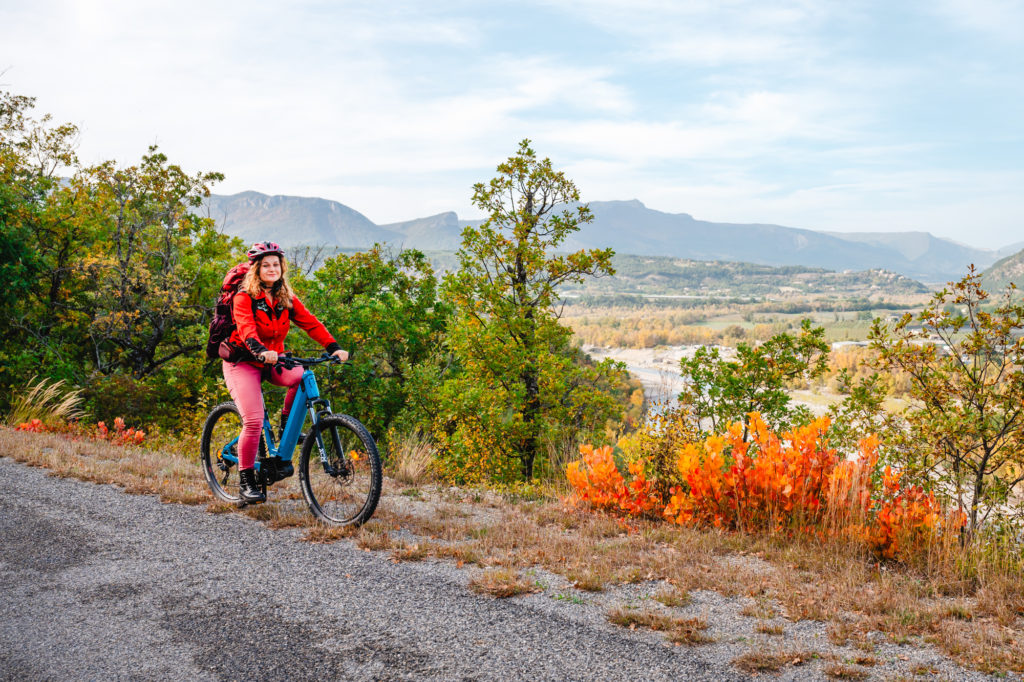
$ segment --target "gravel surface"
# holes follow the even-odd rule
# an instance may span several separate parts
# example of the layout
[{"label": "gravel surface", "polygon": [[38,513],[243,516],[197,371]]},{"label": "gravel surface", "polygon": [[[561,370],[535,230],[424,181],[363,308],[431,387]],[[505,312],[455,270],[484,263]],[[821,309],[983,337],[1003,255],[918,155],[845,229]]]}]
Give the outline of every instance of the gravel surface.
[{"label": "gravel surface", "polygon": [[[745,601],[695,592],[692,603],[675,613],[707,617],[716,643],[694,647],[672,646],[658,633],[620,628],[605,621],[604,610],[614,603],[660,608],[649,596],[663,587],[657,583],[629,585],[596,596],[578,592],[562,576],[530,570],[540,592],[501,601],[469,592],[466,585],[473,572],[444,561],[393,563],[387,553],[360,551],[351,540],[324,545],[300,541],[298,530],[273,530],[240,515],[206,513],[203,508],[161,504],[155,497],[126,495],[116,487],[48,477],[45,472],[0,457],[0,679],[188,679],[446,679],[728,680],[749,678],[729,663],[744,651],[828,646],[823,623],[784,623],[786,636],[772,640],[753,633],[752,619],[738,614]],[[870,677],[884,680],[924,662],[935,671],[928,679],[981,679],[931,650],[881,645]],[[810,660],[771,679],[825,679],[825,661]]]},{"label": "gravel surface", "polygon": [[706,662],[689,651],[606,624],[588,625],[551,608],[545,596],[499,601],[467,591],[468,573],[446,562],[392,563],[387,554],[360,551],[351,541],[322,545],[300,542],[296,531],[274,531],[241,516],[206,514],[202,508],[160,504],[153,496],[128,496],[115,487],[47,477],[46,472],[0,458],[0,572],[0,669],[6,679],[495,679],[742,679],[738,672]]}]

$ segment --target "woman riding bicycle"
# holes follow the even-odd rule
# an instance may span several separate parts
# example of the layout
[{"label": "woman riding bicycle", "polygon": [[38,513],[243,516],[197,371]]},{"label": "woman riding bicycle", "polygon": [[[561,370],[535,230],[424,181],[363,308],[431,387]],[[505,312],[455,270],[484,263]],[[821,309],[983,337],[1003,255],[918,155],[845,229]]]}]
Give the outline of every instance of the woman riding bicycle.
[{"label": "woman riding bicycle", "polygon": [[[265,502],[266,498],[257,485],[254,468],[262,429],[264,406],[261,384],[263,380],[288,388],[281,416],[281,428],[286,423],[303,371],[301,367],[286,369],[275,365],[284,349],[284,342],[292,320],[313,339],[341,361],[347,360],[348,356],[325,327],[296,297],[287,280],[287,268],[283,250],[275,242],[259,242],[248,251],[250,267],[233,299],[232,308],[236,328],[232,333],[228,343],[236,349],[232,361],[223,361],[223,374],[230,394],[241,415],[242,429],[238,442],[238,463],[241,499],[247,503]],[[289,461],[278,474],[287,477],[295,472]]]}]

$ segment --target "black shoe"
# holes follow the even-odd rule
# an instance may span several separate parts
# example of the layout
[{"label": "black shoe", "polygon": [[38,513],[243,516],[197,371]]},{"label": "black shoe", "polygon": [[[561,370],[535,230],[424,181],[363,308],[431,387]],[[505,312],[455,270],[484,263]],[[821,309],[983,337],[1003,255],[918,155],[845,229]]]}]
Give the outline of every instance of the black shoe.
[{"label": "black shoe", "polygon": [[243,503],[250,504],[262,503],[266,501],[266,497],[262,492],[256,481],[255,469],[248,469],[244,470],[239,470],[240,486],[240,496]]}]

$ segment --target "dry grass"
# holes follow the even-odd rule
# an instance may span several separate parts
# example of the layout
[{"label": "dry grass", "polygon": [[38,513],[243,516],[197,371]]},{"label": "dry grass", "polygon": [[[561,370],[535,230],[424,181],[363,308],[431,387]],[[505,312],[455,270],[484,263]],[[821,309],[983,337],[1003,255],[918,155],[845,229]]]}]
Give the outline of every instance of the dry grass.
[{"label": "dry grass", "polygon": [[692,645],[712,642],[714,639],[703,633],[709,627],[705,618],[688,618],[686,619],[680,619],[667,634],[667,639],[674,644],[685,644]]},{"label": "dry grass", "polygon": [[605,582],[610,579],[610,576],[603,576],[595,572],[588,569],[582,569],[567,572],[566,577],[574,587],[580,590],[591,592],[600,592],[604,590]]},{"label": "dry grass", "polygon": [[508,568],[487,569],[474,576],[469,582],[470,589],[477,593],[490,595],[496,598],[507,598],[522,594],[539,591],[537,586],[521,577],[518,571]]},{"label": "dry grass", "polygon": [[421,433],[416,433],[392,438],[390,449],[391,460],[393,463],[391,475],[397,482],[410,486],[420,486],[429,479],[430,468],[435,458],[435,451],[428,437]]},{"label": "dry grass", "polygon": [[380,520],[375,519],[363,525],[355,535],[356,543],[359,548],[369,551],[375,551],[391,549],[396,545],[392,539],[390,529]]},{"label": "dry grass", "polygon": [[803,650],[775,650],[773,651],[750,651],[733,659],[732,664],[745,672],[751,673],[770,672],[777,672],[787,666],[798,666],[821,656],[817,653]]},{"label": "dry grass", "polygon": [[391,557],[398,561],[420,561],[428,557],[430,553],[428,545],[417,543],[409,544],[403,543],[392,551]]},{"label": "dry grass", "polygon": [[666,614],[649,610],[644,610],[626,607],[615,607],[607,612],[607,619],[613,624],[633,629],[641,627],[657,631],[665,631],[671,628],[676,619]]},{"label": "dry grass", "polygon": [[175,453],[135,447],[115,446],[105,442],[82,439],[77,441],[58,434],[43,433],[37,434],[0,429],[0,452],[20,462],[49,469],[52,475],[99,483],[113,483],[133,494],[154,494],[167,503],[201,504],[209,502],[212,498],[201,474],[197,460],[189,460]]},{"label": "dry grass", "polygon": [[771,619],[776,617],[777,613],[769,601],[766,598],[760,597],[755,599],[752,603],[748,604],[741,609],[740,614],[748,617],[752,617],[760,619]]},{"label": "dry grass", "polygon": [[329,526],[321,524],[310,526],[303,537],[304,540],[315,543],[328,543],[335,542],[339,540],[352,537],[359,529],[353,526]]},{"label": "dry grass", "polygon": [[668,607],[683,607],[689,604],[691,600],[689,593],[676,589],[664,591],[655,594],[652,598]]},{"label": "dry grass", "polygon": [[666,633],[666,637],[671,643],[686,644],[697,644],[713,641],[703,633],[709,627],[705,618],[686,618],[674,617],[657,611],[636,609],[625,607],[614,607],[606,613],[608,621],[614,624],[632,629],[643,628]]},{"label": "dry grass", "polygon": [[81,390],[69,390],[63,380],[51,381],[45,378],[39,380],[35,375],[14,399],[5,423],[13,427],[36,418],[47,424],[63,423],[80,419],[84,414],[81,408],[82,401]]},{"label": "dry grass", "polygon": [[765,622],[760,622],[755,625],[755,632],[775,636],[780,636],[784,634],[784,627],[780,624],[773,624]]},{"label": "dry grass", "polygon": [[833,679],[858,680],[865,679],[869,676],[869,672],[861,668],[849,665],[837,663],[827,665],[824,672],[827,676]]}]

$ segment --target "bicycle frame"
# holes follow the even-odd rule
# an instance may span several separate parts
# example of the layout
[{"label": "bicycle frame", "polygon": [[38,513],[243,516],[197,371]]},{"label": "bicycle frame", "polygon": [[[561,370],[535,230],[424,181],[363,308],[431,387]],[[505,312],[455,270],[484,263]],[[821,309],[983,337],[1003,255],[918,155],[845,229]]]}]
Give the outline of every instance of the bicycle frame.
[{"label": "bicycle frame", "polygon": [[[278,444],[274,442],[272,427],[266,409],[264,413],[263,431],[268,457],[279,457],[287,462],[291,460],[306,418],[307,410],[314,426],[318,423],[321,414],[329,414],[331,410],[329,401],[321,398],[318,386],[313,372],[309,367],[305,368],[292,404],[292,408]],[[231,451],[238,441],[238,436],[222,447],[221,458],[237,465],[238,457]],[[259,471],[260,463],[258,458],[255,465]],[[296,409],[301,404],[303,409]]]}]

